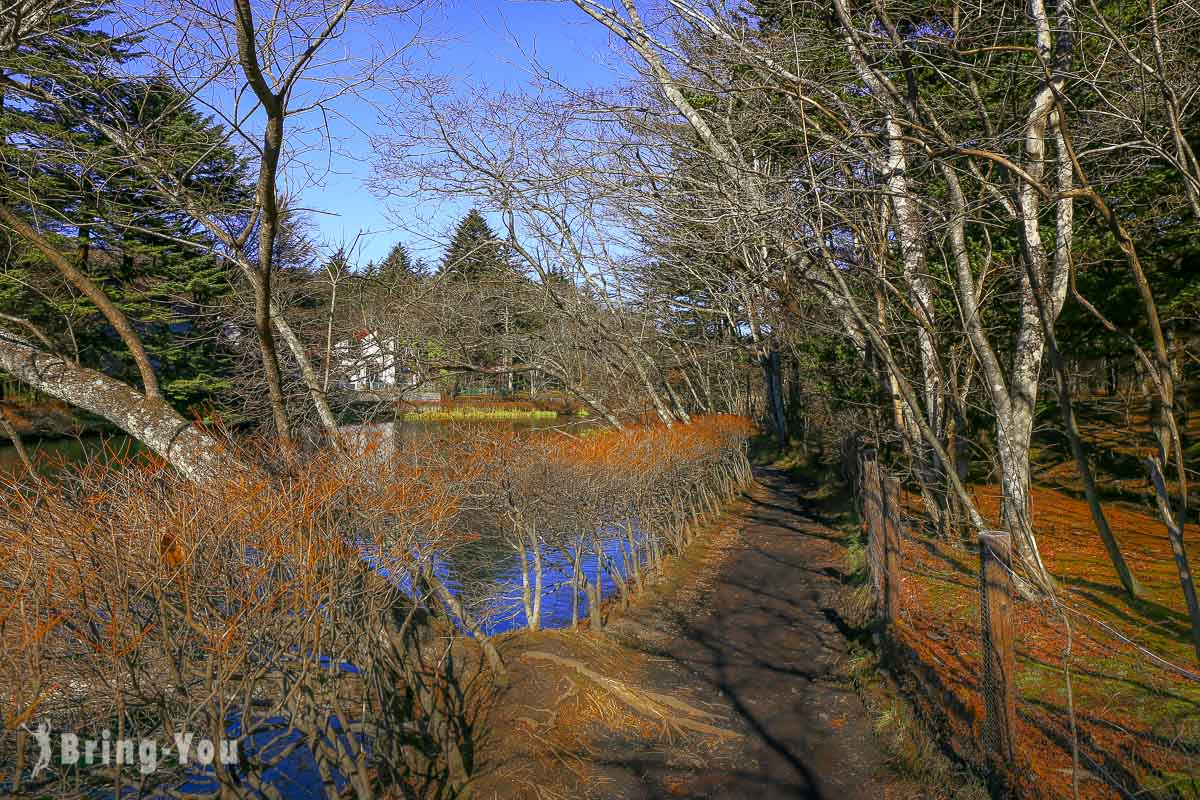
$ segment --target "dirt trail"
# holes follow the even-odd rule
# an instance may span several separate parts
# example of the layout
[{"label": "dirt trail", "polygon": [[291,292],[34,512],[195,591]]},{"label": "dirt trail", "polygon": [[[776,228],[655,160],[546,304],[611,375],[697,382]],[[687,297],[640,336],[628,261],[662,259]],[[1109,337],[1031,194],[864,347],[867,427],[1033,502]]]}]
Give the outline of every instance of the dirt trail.
[{"label": "dirt trail", "polygon": [[782,473],[762,471],[736,545],[719,567],[709,596],[693,608],[672,616],[679,633],[659,653],[668,654],[713,693],[719,692],[737,725],[745,731],[741,764],[705,769],[691,781],[693,788],[713,797],[796,797],[847,800],[883,797],[881,775],[884,758],[863,705],[838,672],[839,660],[846,655],[847,643],[833,621],[832,596],[838,585],[833,572],[840,568],[842,549],[827,529],[801,515],[795,491]]},{"label": "dirt trail", "polygon": [[[706,537],[699,567],[693,562],[679,586],[646,601],[640,609],[613,621],[608,636],[540,634],[531,641],[514,640],[507,658],[545,665],[542,650],[573,658],[637,691],[668,695],[706,712],[706,720],[740,735],[703,741],[659,720],[648,726],[614,724],[611,714],[599,721],[582,713],[572,725],[570,702],[556,704],[550,729],[537,730],[538,741],[553,739],[572,752],[561,762],[574,777],[563,784],[561,770],[550,776],[534,752],[509,753],[508,766],[528,759],[525,781],[492,783],[483,796],[654,798],[663,797],[876,799],[886,797],[886,759],[873,731],[870,716],[839,671],[849,646],[835,623],[834,600],[844,552],[838,535],[803,515],[795,487],[782,472],[762,470],[742,513],[725,521],[722,531]],[[568,676],[527,669],[517,682],[519,695],[561,695]]]}]

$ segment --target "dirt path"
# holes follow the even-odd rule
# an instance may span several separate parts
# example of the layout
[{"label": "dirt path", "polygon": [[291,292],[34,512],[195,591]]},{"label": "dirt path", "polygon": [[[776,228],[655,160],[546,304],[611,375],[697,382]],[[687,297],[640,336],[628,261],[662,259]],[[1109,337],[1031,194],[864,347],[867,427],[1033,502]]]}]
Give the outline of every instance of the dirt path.
[{"label": "dirt path", "polygon": [[[704,740],[661,722],[639,727],[617,712],[572,715],[571,702],[582,694],[569,687],[593,684],[574,675],[527,668],[516,689],[527,709],[530,695],[573,698],[546,707],[552,722],[536,731],[537,741],[556,741],[561,762],[575,777],[564,786],[532,752],[506,754],[508,769],[527,757],[524,781],[495,783],[483,796],[654,798],[663,797],[865,799],[885,798],[886,760],[873,732],[870,716],[841,673],[849,645],[835,623],[834,600],[844,556],[839,535],[802,515],[796,490],[783,473],[763,470],[741,513],[701,545],[700,563],[689,564],[680,583],[613,622],[608,635],[546,633],[514,642],[507,658],[545,665],[539,650],[573,658],[639,691],[669,695],[712,715],[705,719],[739,735]],[[608,707],[594,696],[580,707]]]},{"label": "dirt path", "polygon": [[832,595],[838,586],[832,572],[840,568],[842,549],[827,529],[801,515],[794,489],[780,472],[762,471],[736,545],[718,569],[709,596],[695,606],[672,615],[678,634],[658,652],[671,658],[712,693],[719,693],[737,725],[745,731],[740,763],[703,769],[687,788],[714,797],[797,797],[842,800],[884,797],[880,780],[883,757],[866,711],[837,669],[848,644],[832,620]]}]

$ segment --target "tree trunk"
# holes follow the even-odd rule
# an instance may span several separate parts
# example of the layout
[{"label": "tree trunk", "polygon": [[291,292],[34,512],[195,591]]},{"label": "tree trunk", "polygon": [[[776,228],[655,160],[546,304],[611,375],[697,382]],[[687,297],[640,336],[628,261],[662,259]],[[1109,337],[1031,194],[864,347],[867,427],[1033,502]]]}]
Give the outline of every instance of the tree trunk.
[{"label": "tree trunk", "polygon": [[1032,429],[1032,408],[1028,412],[997,418],[997,446],[1001,467],[1001,481],[1002,495],[1000,505],[1001,524],[1011,533],[1015,560],[1024,560],[1026,565],[1032,569],[1035,577],[1041,577],[1040,559],[1030,521],[1030,494],[1031,478],[1029,466],[1029,451]]},{"label": "tree trunk", "polygon": [[582,556],[582,545],[581,541],[577,539],[574,545],[574,551],[571,558],[572,568],[572,622],[571,627],[574,628],[578,625],[578,606],[579,596],[582,580],[582,575],[580,567],[580,563]]},{"label": "tree trunk", "polygon": [[23,465],[30,476],[37,477],[35,467],[24,445],[22,437],[10,421],[7,408],[0,408],[0,427],[9,438]]},{"label": "tree trunk", "polygon": [[321,422],[331,440],[336,443],[340,443],[340,435],[337,421],[329,404],[327,391],[323,389],[317,374],[313,367],[303,344],[294,332],[276,304],[272,301],[271,306],[272,322],[298,364]]},{"label": "tree trunk", "polygon": [[246,469],[217,440],[184,418],[162,400],[146,398],[127,385],[102,373],[72,364],[64,359],[8,337],[0,337],[0,367],[35,389],[104,418],[146,446],[191,480],[202,480],[214,477],[221,471]]},{"label": "tree trunk", "polygon": [[535,528],[530,525],[529,530],[530,543],[533,553],[534,575],[533,610],[530,626],[533,631],[540,628],[543,593],[543,571],[541,546]]},{"label": "tree trunk", "polygon": [[1181,587],[1189,614],[1194,651],[1198,662],[1200,662],[1200,609],[1186,552],[1182,526],[1172,513],[1170,498],[1160,464],[1154,457],[1146,459],[1152,483],[1154,487],[1160,516],[1167,528]]},{"label": "tree trunk", "polygon": [[637,373],[659,419],[664,425],[671,426],[675,420],[674,416],[664,403],[645,370],[636,355],[630,355],[630,360]]},{"label": "tree trunk", "polygon": [[671,407],[675,417],[684,424],[690,424],[691,418],[674,388],[671,385],[667,375],[663,369],[655,362],[647,356],[647,360],[652,364],[660,377],[663,388],[671,403]]},{"label": "tree trunk", "polygon": [[282,389],[282,375],[275,346],[271,318],[270,283],[269,272],[260,271],[258,279],[254,284],[255,314],[255,330],[257,335],[272,416],[277,436],[285,448],[290,448],[292,441],[291,430]]},{"label": "tree trunk", "polygon": [[1041,315],[1049,355],[1056,379],[1060,409],[1065,431],[1084,487],[1085,496],[1092,517],[1110,559],[1127,594],[1133,599],[1139,596],[1140,588],[1122,554],[1118,543],[1108,523],[1101,504],[1093,475],[1084,450],[1075,415],[1065,362],[1059,349],[1052,322],[1048,319],[1045,303],[1039,301],[1039,311]]},{"label": "tree trunk", "polygon": [[280,208],[276,181],[283,142],[286,95],[275,94],[265,78],[257,54],[258,41],[254,27],[253,11],[249,0],[236,0],[235,6],[237,45],[240,66],[249,84],[265,111],[266,119],[260,151],[261,155],[256,183],[256,200],[259,211],[257,246],[257,263],[252,268],[256,279],[252,281],[255,301],[255,325],[276,433],[287,450],[293,441],[282,388],[282,378],[272,329],[273,303],[271,284],[275,245],[280,223]]},{"label": "tree trunk", "polygon": [[534,619],[532,599],[530,588],[528,555],[524,537],[524,532],[518,527],[516,531],[517,548],[521,573],[521,592],[523,609],[526,616],[526,625],[529,630],[537,630],[537,625]]},{"label": "tree trunk", "polygon": [[701,369],[698,373],[701,383],[701,388],[705,394],[703,400],[690,376],[687,368],[677,354],[676,361],[682,376],[691,396],[696,403],[696,407],[703,413],[709,413],[712,409],[713,405],[711,395],[707,386],[707,378]]},{"label": "tree trunk", "polygon": [[501,656],[495,646],[479,625],[449,588],[435,575],[430,571],[425,574],[424,579],[436,591],[439,602],[452,614],[458,618],[461,623],[477,641],[497,681],[502,682],[507,681],[507,671]]},{"label": "tree trunk", "polygon": [[596,556],[596,572],[594,580],[588,582],[589,602],[589,616],[590,628],[595,631],[603,629],[603,620],[601,606],[601,598],[602,578],[604,570],[602,544],[599,537],[593,534],[593,543]]},{"label": "tree trunk", "polygon": [[786,449],[789,441],[789,436],[786,416],[784,406],[780,375],[780,355],[778,349],[772,348],[762,359],[762,365],[764,372],[765,389],[778,444],[781,449]]},{"label": "tree trunk", "polygon": [[161,397],[156,375],[152,363],[136,330],[128,318],[93,280],[78,269],[47,239],[36,229],[4,204],[0,203],[0,219],[22,238],[34,246],[64,277],[67,281],[91,300],[116,332],[138,368],[146,396],[155,399]]},{"label": "tree trunk", "polygon": [[321,388],[323,393],[327,393],[329,389],[333,343],[333,327],[337,296],[337,280],[331,280],[331,291],[326,329],[324,363],[324,374]]},{"label": "tree trunk", "polygon": [[[927,274],[924,228],[921,216],[910,194],[907,172],[907,157],[900,124],[890,116],[885,124],[888,134],[888,185],[896,235],[900,248],[903,275],[909,290],[909,298],[917,323],[917,336],[921,363],[922,383],[927,421],[931,429],[938,430],[941,426],[943,400],[943,378],[933,335],[932,307],[933,303],[933,289]],[[920,446],[920,436],[910,436],[917,447],[919,469],[928,470],[932,461],[926,448]]]}]

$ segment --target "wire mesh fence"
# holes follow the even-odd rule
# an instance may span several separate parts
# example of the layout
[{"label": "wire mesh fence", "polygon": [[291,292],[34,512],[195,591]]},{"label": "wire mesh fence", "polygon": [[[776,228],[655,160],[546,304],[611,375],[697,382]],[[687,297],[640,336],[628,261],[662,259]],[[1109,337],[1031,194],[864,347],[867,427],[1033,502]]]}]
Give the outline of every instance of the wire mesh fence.
[{"label": "wire mesh fence", "polygon": [[[1007,532],[989,532],[977,538],[964,526],[953,536],[936,535],[917,493],[904,491],[868,450],[862,451],[855,480],[864,523],[874,605],[892,663],[906,683],[915,705],[952,751],[990,777],[995,794],[1028,797],[1192,797],[1200,795],[1200,676],[1190,644],[1190,630],[1166,534],[1150,515],[1117,508],[1109,514],[1144,591],[1138,599],[1127,598],[1080,501],[1048,490],[1034,490],[1031,521],[1056,584],[1052,593],[1036,590],[1012,564],[1019,561]],[[975,501],[988,519],[998,518],[997,493],[978,488]],[[895,509],[895,556],[888,557],[888,505]]]}]

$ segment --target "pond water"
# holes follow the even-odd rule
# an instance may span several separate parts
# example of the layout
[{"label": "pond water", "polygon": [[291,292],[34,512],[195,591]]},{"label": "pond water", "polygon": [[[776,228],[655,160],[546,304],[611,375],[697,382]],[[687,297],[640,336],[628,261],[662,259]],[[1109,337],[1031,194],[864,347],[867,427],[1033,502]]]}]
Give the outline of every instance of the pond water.
[{"label": "pond water", "polygon": [[[26,441],[25,446],[30,456],[43,470],[52,471],[64,465],[81,463],[95,457],[100,457],[110,461],[125,458],[142,450],[140,443],[123,434],[102,435],[98,434],[90,434],[76,438],[69,438]],[[18,475],[24,468],[16,449],[10,443],[0,447],[0,475]]]},{"label": "pond water", "polygon": [[[522,568],[519,554],[505,543],[484,541],[469,551],[455,553],[438,573],[473,613],[485,634],[491,635],[524,628],[528,623],[522,598]],[[543,588],[541,594],[540,624],[544,628],[568,627],[572,622],[573,611],[579,621],[586,622],[589,609],[589,597],[575,584],[570,557],[560,549],[543,546],[541,554]],[[606,564],[615,564],[622,578],[628,577],[624,566],[630,557],[630,548],[624,532],[619,526],[613,526],[602,534],[602,548]],[[606,601],[617,593],[618,588],[609,571],[612,567],[602,568],[589,541],[582,557],[580,570],[587,581],[593,582],[599,574],[601,598]],[[526,577],[531,593],[535,585],[534,567],[529,564]],[[635,542],[641,544],[642,536],[635,523],[633,527]]]},{"label": "pond water", "polygon": [[[486,537],[457,552],[454,558],[439,560],[438,575],[459,595],[488,635],[526,627],[527,621],[521,597],[522,587],[520,558],[515,550],[499,537]],[[26,442],[27,449],[41,469],[49,472],[94,458],[112,461],[128,458],[144,449],[137,441],[123,434],[92,435],[75,438]],[[587,619],[589,598],[573,584],[570,559],[558,549],[544,548],[542,553],[543,577],[541,625],[548,628],[569,626],[574,606],[578,619]],[[381,437],[388,447],[403,448],[405,441],[431,436],[450,440],[461,434],[461,423],[409,421],[395,423],[345,426],[346,435],[364,440]],[[525,431],[562,429],[576,431],[594,424],[582,419],[558,418],[469,423]],[[584,555],[580,566],[588,581],[593,581],[599,571],[602,598],[609,598],[618,590],[609,573],[598,569],[596,554],[589,549]],[[622,531],[615,528],[602,539],[606,558],[623,565],[630,549]],[[0,446],[0,474],[17,475],[24,468],[14,447]],[[528,579],[532,588],[535,580],[531,570]],[[641,539],[635,527],[635,539]]]},{"label": "pond water", "polygon": [[[434,558],[434,571],[459,598],[485,633],[491,635],[526,627],[528,623],[522,599],[522,566],[519,553],[499,535],[483,537],[451,554]],[[577,619],[586,620],[590,608],[587,593],[575,585],[570,557],[560,549],[543,545],[541,553],[543,589],[541,595],[541,626],[545,628],[565,627],[571,624],[574,612]],[[360,437],[362,441],[380,440],[384,448],[402,448],[406,438],[431,434],[451,438],[457,434],[456,428],[439,423],[407,422],[394,426],[369,425],[347,427],[349,437]],[[628,539],[620,520],[615,520],[601,533],[602,549],[607,563],[620,565],[619,572],[624,578],[624,566],[631,557]],[[612,598],[618,588],[608,570],[601,567],[589,540],[580,564],[581,572],[589,583],[599,575],[601,600]],[[550,419],[484,425],[507,425],[516,430],[542,430],[568,427],[578,430],[579,424]],[[527,577],[531,591],[535,584],[534,567],[529,564]],[[633,521],[633,538],[640,545],[643,535]]]},{"label": "pond water", "polygon": [[[491,635],[527,627],[522,595],[522,564],[517,551],[499,536],[485,537],[453,553],[434,556],[434,571],[459,598],[486,634]],[[253,734],[241,743],[243,757],[257,751],[270,762],[274,753],[281,759],[261,775],[263,781],[290,798],[324,798],[323,784],[312,752],[297,740],[298,731],[280,737],[278,729]],[[541,627],[554,628],[570,626],[574,612],[580,622],[587,622],[589,597],[574,583],[569,555],[556,548],[544,547],[541,554],[543,586],[541,608]],[[76,439],[29,443],[30,452],[49,471],[96,457],[111,459],[127,457],[141,450],[128,436],[93,436]],[[402,448],[413,437],[455,438],[457,423],[409,422],[392,425],[347,427],[347,434],[367,440],[383,436],[386,447]],[[603,554],[624,573],[631,553],[624,528],[617,520],[601,532]],[[618,589],[607,569],[601,568],[589,541],[581,560],[581,571],[590,583],[599,574],[601,597],[608,600]],[[174,790],[204,793],[218,788],[210,768],[200,768],[183,777]],[[579,428],[580,421],[544,419],[513,422],[491,422],[482,424],[507,426],[517,430],[538,430],[560,427]],[[0,448],[0,471],[19,471],[23,467],[13,447]],[[634,538],[640,545],[642,537],[635,522],[630,522]],[[347,781],[336,770],[333,779],[340,786]],[[527,577],[531,588],[535,585],[532,564]],[[228,736],[238,736],[237,723],[231,724]],[[112,793],[100,792],[94,796],[112,797]]]}]

